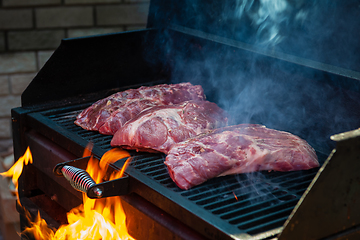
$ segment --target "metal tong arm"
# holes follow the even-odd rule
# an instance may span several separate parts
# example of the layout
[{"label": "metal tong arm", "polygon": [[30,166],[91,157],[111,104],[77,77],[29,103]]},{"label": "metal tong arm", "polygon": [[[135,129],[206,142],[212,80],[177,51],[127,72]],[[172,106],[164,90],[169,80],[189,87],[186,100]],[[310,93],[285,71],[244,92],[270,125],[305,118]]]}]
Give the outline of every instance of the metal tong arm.
[{"label": "metal tong arm", "polygon": [[124,173],[123,177],[109,181],[104,182],[96,184],[89,174],[82,168],[86,168],[88,162],[91,157],[85,157],[66,162],[60,163],[56,165],[53,171],[55,175],[60,176],[64,176],[70,183],[73,188],[81,192],[86,193],[88,197],[94,199],[115,196],[125,195],[129,193],[129,176]]}]

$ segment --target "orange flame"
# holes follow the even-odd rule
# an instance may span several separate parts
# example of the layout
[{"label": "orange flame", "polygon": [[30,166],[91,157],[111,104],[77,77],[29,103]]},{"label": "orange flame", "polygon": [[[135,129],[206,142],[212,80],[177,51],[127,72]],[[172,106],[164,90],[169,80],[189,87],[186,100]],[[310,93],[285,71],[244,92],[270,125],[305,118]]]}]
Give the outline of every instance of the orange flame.
[{"label": "orange flame", "polygon": [[[26,228],[22,233],[22,234],[27,236],[28,232],[29,233],[33,235],[35,239],[54,239],[54,231],[50,228],[48,226],[45,220],[40,217],[40,213],[38,211],[38,214],[35,219],[35,222],[30,222],[30,227]],[[31,217],[29,213],[27,211],[27,218],[30,219],[31,219]]]},{"label": "orange flame", "polygon": [[84,150],[83,155],[82,157],[86,157],[91,156],[93,145],[92,141],[91,143],[90,141],[87,146],[86,146]]},{"label": "orange flame", "polygon": [[[69,240],[76,239],[134,239],[127,233],[126,222],[125,224],[126,217],[121,205],[120,197],[111,197],[103,199],[90,199],[83,193],[83,204],[78,207],[71,210],[67,215],[69,225],[61,226],[55,234],[55,239],[67,239]],[[96,183],[100,183],[105,175],[108,168],[109,164],[123,158],[128,157],[127,162],[131,160],[129,153],[121,149],[112,149],[105,153],[99,163],[94,158],[90,158],[86,171],[89,173]],[[109,180],[112,180],[121,177],[127,165],[126,163],[121,171],[111,175]]]},{"label": "orange flame", "polygon": [[23,156],[19,158],[9,170],[3,173],[0,173],[3,177],[8,177],[12,178],[12,181],[15,187],[17,198],[18,196],[18,180],[23,170],[23,166],[28,164],[30,163],[31,165],[33,161],[31,153],[29,147],[28,147]]},{"label": "orange flame", "polygon": [[[120,197],[110,197],[102,199],[91,199],[87,198],[86,194],[83,194],[83,204],[73,209],[67,213],[68,224],[61,226],[56,232],[49,228],[44,220],[38,215],[30,227],[25,230],[24,233],[29,233],[33,235],[35,239],[40,240],[76,240],[94,239],[97,240],[113,240],[134,239],[127,233],[126,222],[126,217],[120,201]],[[112,180],[122,176],[131,159],[129,153],[120,149],[113,149],[105,153],[100,162],[91,157],[86,170],[96,183],[100,183],[105,175],[108,168],[109,164],[126,157],[128,158],[121,171],[113,172],[108,180]],[[32,163],[32,157],[29,149],[8,172],[0,174],[4,176],[15,176],[17,187],[17,178],[21,175],[23,163],[25,164]],[[84,152],[84,156],[90,156],[92,145],[89,145]]]}]

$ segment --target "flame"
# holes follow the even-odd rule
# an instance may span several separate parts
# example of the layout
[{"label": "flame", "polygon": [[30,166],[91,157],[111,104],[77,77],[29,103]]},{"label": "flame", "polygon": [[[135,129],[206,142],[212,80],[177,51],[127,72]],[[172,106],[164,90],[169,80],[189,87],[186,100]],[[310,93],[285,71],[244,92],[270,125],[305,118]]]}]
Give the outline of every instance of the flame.
[{"label": "flame", "polygon": [[105,153],[101,159],[100,164],[100,166],[101,168],[106,170],[107,168],[105,165],[116,162],[117,160],[122,159],[126,157],[130,157],[130,154],[126,151],[122,149],[118,148],[114,148]]},{"label": "flame", "polygon": [[93,145],[92,141],[91,143],[90,141],[87,146],[85,148],[83,153],[83,157],[86,157],[91,156]]},{"label": "flame", "polygon": [[[127,233],[126,222],[125,223],[126,217],[121,205],[120,197],[111,197],[103,199],[90,199],[83,193],[83,204],[76,208],[71,210],[67,215],[69,225],[61,226],[55,234],[55,239],[65,239],[63,240],[82,239],[134,239]],[[128,156],[127,163],[131,160],[129,153],[121,149],[112,149],[104,154],[99,163],[95,158],[91,157],[86,170],[96,183],[100,183],[105,175],[108,168],[109,164]],[[122,176],[127,164],[124,164],[124,166],[120,172],[113,172],[109,179],[112,180]]]},{"label": "flame", "polygon": [[12,181],[15,187],[17,198],[18,196],[18,180],[23,170],[23,166],[28,164],[30,163],[31,165],[33,161],[30,149],[28,147],[23,156],[19,158],[9,170],[3,173],[0,173],[3,177],[8,177],[12,178]]},{"label": "flame", "polygon": [[[39,211],[35,219],[35,222],[30,222],[30,227],[25,229],[21,234],[27,236],[27,234],[30,234],[34,236],[34,239],[54,239],[54,230],[48,227],[48,226],[45,220],[40,217],[40,215]],[[26,212],[27,214],[27,219],[31,219],[30,213]]]},{"label": "flame", "polygon": [[[42,220],[39,213],[35,220],[30,227],[24,230],[23,234],[31,234],[36,240],[83,240],[87,239],[102,240],[115,240],[134,239],[127,233],[126,222],[126,217],[120,201],[120,197],[110,197],[102,199],[90,199],[83,193],[83,204],[73,209],[67,213],[68,224],[60,226],[56,231],[50,228],[43,218]],[[122,176],[131,159],[129,153],[121,149],[110,149],[102,158],[99,162],[91,156],[88,165],[86,170],[96,183],[100,183],[106,174],[109,164],[126,157],[128,158],[121,171],[113,172],[110,176],[108,180],[112,180]],[[17,188],[17,180],[21,174],[24,164],[32,163],[31,153],[29,147],[24,156],[19,159],[9,171],[0,174],[7,177],[12,176],[15,180]],[[90,156],[91,154],[92,145],[88,145],[84,152],[84,156]]]}]

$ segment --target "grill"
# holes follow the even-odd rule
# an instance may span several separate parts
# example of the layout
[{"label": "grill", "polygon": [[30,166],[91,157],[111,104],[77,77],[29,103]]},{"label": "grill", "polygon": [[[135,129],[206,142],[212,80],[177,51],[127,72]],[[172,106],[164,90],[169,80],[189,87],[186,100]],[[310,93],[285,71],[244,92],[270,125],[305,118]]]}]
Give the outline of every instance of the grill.
[{"label": "grill", "polygon": [[[22,95],[22,107],[12,110],[15,157],[19,157],[29,145],[34,157],[34,164],[26,167],[19,181],[19,194],[22,205],[34,215],[38,210],[51,226],[56,227],[65,222],[65,213],[81,203],[81,194],[73,189],[65,179],[55,176],[53,169],[57,164],[78,159],[89,142],[93,143],[93,154],[99,158],[110,149],[111,137],[83,129],[73,124],[77,114],[95,101],[117,91],[141,86],[172,82],[189,81],[203,86],[208,99],[229,110],[231,114],[241,121],[264,124],[277,129],[289,131],[304,138],[316,149],[321,168],[292,172],[259,172],[219,177],[186,191],[178,188],[171,179],[164,164],[165,155],[130,151],[133,160],[126,171],[129,177],[128,187],[125,194],[119,194],[130,222],[129,233],[138,239],[342,239],[358,238],[360,220],[356,213],[360,212],[359,195],[359,130],[350,131],[360,126],[359,116],[360,102],[359,84],[360,72],[300,57],[262,49],[226,36],[213,34],[209,27],[214,23],[210,22],[205,29],[189,28],[189,23],[180,22],[187,18],[181,15],[191,2],[186,1],[172,5],[165,1],[152,1],[150,6],[148,28],[144,30],[73,39],[64,39],[57,50]],[[264,110],[250,114],[247,106],[256,107],[256,103],[248,105],[239,101],[239,95],[251,93],[262,100],[274,98],[280,99],[273,106],[263,100]],[[123,158],[110,166],[115,170],[121,168],[124,163]],[[213,71],[209,72],[206,64],[213,63],[213,55],[217,56]],[[22,229],[28,224],[19,207]],[[234,108],[223,100],[225,96],[241,108]],[[313,101],[315,95],[319,102],[331,98],[323,104]],[[223,81],[213,82],[212,78],[219,78]],[[287,118],[279,118],[282,113]],[[307,120],[311,114],[313,121]],[[256,77],[250,77],[256,72]]]}]

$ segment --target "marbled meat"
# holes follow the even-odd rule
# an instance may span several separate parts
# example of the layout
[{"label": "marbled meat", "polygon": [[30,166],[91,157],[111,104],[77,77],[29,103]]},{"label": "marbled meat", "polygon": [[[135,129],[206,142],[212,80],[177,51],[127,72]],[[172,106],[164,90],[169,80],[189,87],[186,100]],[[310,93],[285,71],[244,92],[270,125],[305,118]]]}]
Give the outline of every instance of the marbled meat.
[{"label": "marbled meat", "polygon": [[153,106],[177,104],[189,100],[205,100],[205,96],[202,87],[199,85],[193,85],[190,83],[181,83],[177,84],[164,84],[153,86],[143,86],[137,89],[129,89],[125,91],[119,92],[96,102],[81,112],[77,117],[75,124],[85,129],[90,130],[98,131],[103,134],[112,135],[122,126],[128,121],[138,115],[143,110]]},{"label": "marbled meat", "polygon": [[202,101],[188,101],[178,105],[156,106],[143,111],[137,116],[128,122],[116,132],[111,142],[111,146],[120,146],[126,149],[135,149],[139,151],[145,151],[152,152],[157,151],[167,153],[173,144],[180,142],[203,132],[220,127],[226,126],[227,122],[227,116],[225,112],[214,103],[204,100]]},{"label": "marbled meat", "polygon": [[200,184],[212,178],[227,175],[265,170],[284,171],[305,170],[320,166],[316,154],[312,147],[304,140],[290,133],[267,128],[265,126],[252,124],[240,124],[242,125],[230,126],[214,130],[176,144],[169,151],[165,161],[170,175],[174,182],[182,189],[187,189]]}]

